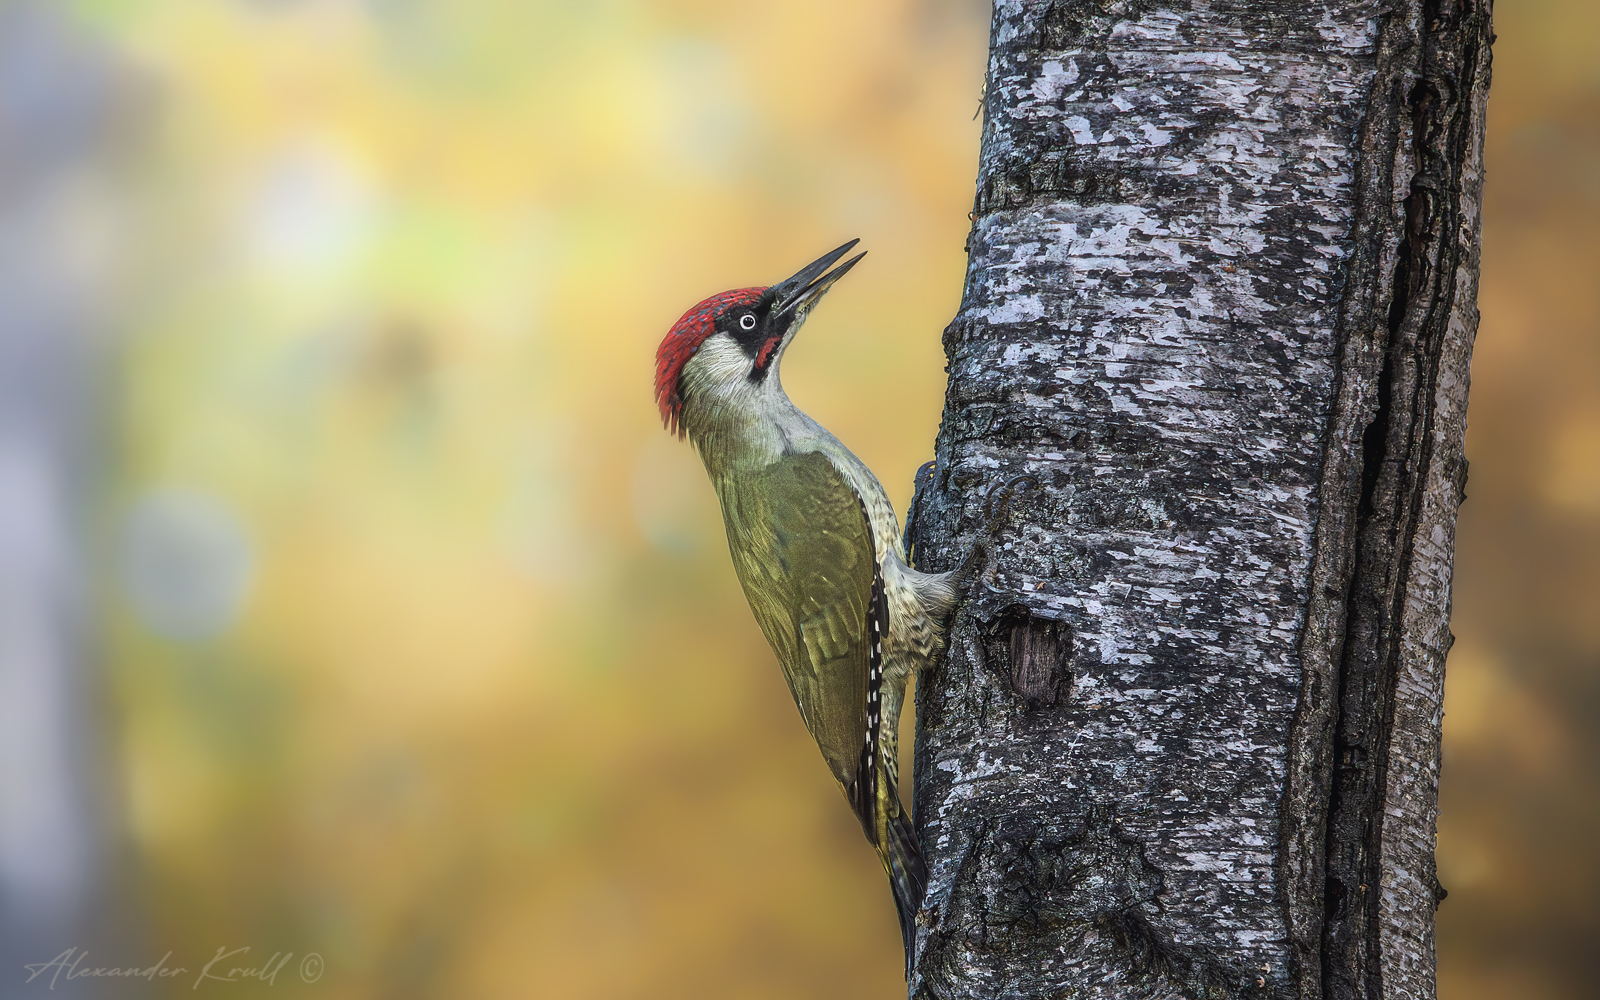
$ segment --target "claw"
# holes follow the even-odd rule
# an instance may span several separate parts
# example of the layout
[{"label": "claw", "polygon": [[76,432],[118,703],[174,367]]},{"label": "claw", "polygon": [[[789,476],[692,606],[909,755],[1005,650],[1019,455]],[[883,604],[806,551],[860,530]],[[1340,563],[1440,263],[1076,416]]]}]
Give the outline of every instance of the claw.
[{"label": "claw", "polygon": [[935,478],[936,461],[928,461],[921,465],[913,477],[914,491],[912,500],[908,510],[902,537],[902,550],[909,565],[915,566],[914,545],[916,534],[915,529],[916,517],[924,490],[932,488]]},{"label": "claw", "polygon": [[[997,540],[1001,527],[1009,511],[1009,505],[1017,487],[1024,484],[1029,488],[1039,488],[1039,481],[1031,474],[1026,473],[1012,477],[1003,483],[997,483],[985,494],[984,511],[988,534]],[[983,585],[993,593],[1003,593],[984,577],[982,581]]]},{"label": "claw", "polygon": [[[1007,513],[1014,489],[1018,484],[1025,483],[1031,488],[1038,488],[1038,480],[1031,474],[1025,473],[1014,477],[1004,483],[993,486],[985,496],[984,512],[991,534],[997,529],[999,520]],[[997,514],[995,505],[998,501],[1001,505]]]}]

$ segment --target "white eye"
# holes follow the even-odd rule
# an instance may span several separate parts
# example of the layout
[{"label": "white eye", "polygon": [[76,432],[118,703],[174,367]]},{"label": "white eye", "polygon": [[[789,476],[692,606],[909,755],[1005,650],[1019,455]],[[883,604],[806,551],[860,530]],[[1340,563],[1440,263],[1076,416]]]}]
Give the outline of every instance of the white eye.
[{"label": "white eye", "polygon": [[756,319],[753,314],[746,313],[739,320],[740,327],[746,331],[754,329],[756,325]]}]

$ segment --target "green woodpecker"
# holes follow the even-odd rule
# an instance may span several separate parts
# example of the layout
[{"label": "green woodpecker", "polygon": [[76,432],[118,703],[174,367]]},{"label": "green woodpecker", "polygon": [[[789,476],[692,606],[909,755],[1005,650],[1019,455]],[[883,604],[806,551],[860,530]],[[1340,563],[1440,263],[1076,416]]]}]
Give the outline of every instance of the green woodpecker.
[{"label": "green woodpecker", "polygon": [[689,310],[666,335],[657,353],[655,393],[666,427],[695,444],[719,498],[734,567],[755,618],[774,652],[802,718],[890,875],[908,959],[926,884],[926,865],[897,788],[897,727],[908,677],[940,656],[956,598],[956,573],[924,574],[907,565],[893,508],[879,481],[853,453],[790,401],[780,383],[779,368],[784,352],[809,313],[831,286],[865,255],[860,253],[829,271],[858,241],[853,240],[774,286],[738,289],[711,296]]}]

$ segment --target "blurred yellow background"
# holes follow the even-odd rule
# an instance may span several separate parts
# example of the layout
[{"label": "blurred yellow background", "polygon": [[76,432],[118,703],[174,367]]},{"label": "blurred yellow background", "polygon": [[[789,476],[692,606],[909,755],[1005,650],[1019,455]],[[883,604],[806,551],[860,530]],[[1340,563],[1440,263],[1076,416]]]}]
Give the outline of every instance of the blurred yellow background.
[{"label": "blurred yellow background", "polygon": [[[930,456],[944,388],[939,333],[956,311],[964,271],[989,8],[976,0],[774,3],[703,0],[83,0],[23,6],[67,57],[98,68],[95,138],[77,161],[51,168],[66,261],[92,293],[101,364],[92,410],[104,426],[83,533],[99,576],[98,705],[109,930],[91,965],[167,960],[191,972],[141,989],[192,995],[193,973],[221,946],[295,954],[273,984],[208,985],[231,996],[406,997],[887,997],[902,989],[895,918],[879,867],[809,742],[729,570],[714,499],[691,449],[663,433],[649,391],[654,346],[681,311],[709,292],[773,281],[852,236],[872,251],[799,338],[783,372],[791,395],[877,470],[903,512],[913,469]],[[1592,997],[1600,801],[1600,336],[1600,16],[1586,0],[1523,0],[1498,11],[1483,287],[1450,671],[1440,853],[1443,998]],[[327,964],[312,986],[300,974],[309,951]]]}]

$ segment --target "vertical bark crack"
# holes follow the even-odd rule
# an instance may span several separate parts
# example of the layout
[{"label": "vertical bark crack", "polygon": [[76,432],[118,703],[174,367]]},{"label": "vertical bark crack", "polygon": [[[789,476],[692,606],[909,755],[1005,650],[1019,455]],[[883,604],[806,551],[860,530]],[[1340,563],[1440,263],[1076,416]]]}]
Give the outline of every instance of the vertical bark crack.
[{"label": "vertical bark crack", "polygon": [[[1465,1],[1447,5],[1433,2],[1393,13],[1382,23],[1379,73],[1374,93],[1405,93],[1405,101],[1374,100],[1363,128],[1363,148],[1382,149],[1384,136],[1394,136],[1395,170],[1370,163],[1361,188],[1353,254],[1340,325],[1341,359],[1336,416],[1328,441],[1322,485],[1317,561],[1303,649],[1308,650],[1285,812],[1300,812],[1302,827],[1286,821],[1286,848],[1306,846],[1318,823],[1314,784],[1331,777],[1321,857],[1326,877],[1317,880],[1315,859],[1292,871],[1286,885],[1303,998],[1379,1000],[1394,984],[1396,970],[1417,965],[1413,956],[1385,956],[1385,943],[1395,932],[1382,918],[1382,886],[1397,875],[1385,869],[1385,827],[1398,683],[1405,659],[1406,621],[1426,496],[1439,474],[1433,470],[1440,374],[1451,324],[1459,319],[1457,277],[1464,265],[1476,265],[1476,218],[1462,219],[1463,196],[1474,196],[1462,175],[1473,159],[1475,101],[1487,87],[1488,5]],[[1359,471],[1341,455],[1353,424],[1360,427]],[[1431,789],[1412,789],[1422,801],[1429,830],[1435,806]],[[1432,990],[1431,933],[1426,939],[1428,992]],[[1381,342],[1368,344],[1364,329],[1380,332]],[[1393,260],[1384,282],[1382,260]]]}]

